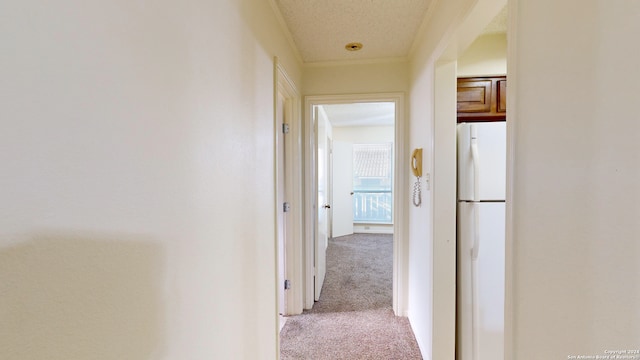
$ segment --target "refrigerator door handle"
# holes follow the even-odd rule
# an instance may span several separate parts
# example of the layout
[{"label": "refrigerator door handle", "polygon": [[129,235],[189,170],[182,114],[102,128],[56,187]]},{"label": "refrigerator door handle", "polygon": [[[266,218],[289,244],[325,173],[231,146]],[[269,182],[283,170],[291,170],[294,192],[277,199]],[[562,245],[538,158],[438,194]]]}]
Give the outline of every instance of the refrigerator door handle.
[{"label": "refrigerator door handle", "polygon": [[473,215],[473,243],[471,249],[471,255],[472,261],[477,260],[479,251],[479,242],[480,232],[479,225],[480,221],[479,220],[479,216],[478,203],[472,203]]},{"label": "refrigerator door handle", "polygon": [[480,163],[478,146],[477,139],[477,129],[475,124],[472,124],[470,129],[471,137],[470,141],[471,145],[471,150],[473,170],[473,201],[480,201]]},{"label": "refrigerator door handle", "polygon": [[473,168],[474,174],[473,187],[473,201],[474,199],[473,208],[474,223],[473,232],[473,245],[471,252],[472,260],[476,260],[478,256],[479,246],[479,212],[477,208],[478,203],[480,200],[480,181],[479,177],[480,173],[479,154],[477,139],[477,130],[475,124],[471,124],[471,151]]}]

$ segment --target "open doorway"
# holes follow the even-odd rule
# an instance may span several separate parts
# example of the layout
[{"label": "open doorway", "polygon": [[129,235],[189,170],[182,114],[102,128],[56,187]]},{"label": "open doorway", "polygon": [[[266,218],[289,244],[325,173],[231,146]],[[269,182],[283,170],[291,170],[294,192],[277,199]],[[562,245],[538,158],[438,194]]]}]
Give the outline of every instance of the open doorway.
[{"label": "open doorway", "polygon": [[[308,186],[305,192],[309,212],[305,216],[306,224],[305,309],[310,309],[321,293],[326,261],[325,257],[328,234],[339,236],[361,232],[384,232],[393,234],[393,309],[396,315],[407,315],[404,307],[405,255],[403,218],[404,190],[400,184],[404,183],[403,159],[404,155],[403,96],[399,94],[378,94],[374,95],[322,96],[307,97],[305,110],[307,115],[305,136],[308,140],[306,177]],[[354,168],[359,169],[353,158],[368,151],[371,160],[380,165],[391,165],[388,173],[371,171],[363,176],[354,176]],[[369,182],[359,188],[357,181]],[[384,161],[385,154],[390,157]]]},{"label": "open doorway", "polygon": [[359,233],[380,233],[393,234],[393,157],[395,126],[395,102],[355,102],[351,103],[317,105],[314,109],[317,148],[316,155],[316,179],[318,199],[316,243],[315,250],[315,279],[314,300],[318,300],[323,286],[326,269],[326,253],[329,239]]},{"label": "open doorway", "polygon": [[403,210],[408,192],[404,189],[406,164],[404,144],[403,97],[400,93],[380,95],[320,96],[306,98],[305,141],[307,145],[305,163],[305,220],[306,224],[305,253],[305,310],[303,314],[290,317],[281,334],[280,353],[283,358],[358,358],[363,351],[362,342],[370,340],[373,333],[378,340],[367,344],[367,349],[382,358],[420,359],[420,352],[403,305],[405,276],[404,216]]},{"label": "open doorway", "polygon": [[[457,274],[456,353],[460,359],[480,358],[505,359],[505,244],[506,214],[505,209],[507,153],[506,137],[507,37],[507,9],[506,4],[489,24],[458,57],[455,72],[457,79],[457,155],[458,182],[457,195]],[[483,108],[470,111],[467,105],[476,99],[471,99],[480,90],[485,92]]]},{"label": "open doorway", "polygon": [[334,104],[321,106],[333,128],[333,145],[332,210],[333,218],[331,232],[335,237],[359,233],[393,233],[393,190],[394,178],[393,173],[394,163],[393,159],[395,139],[395,102],[372,102],[368,103]]},{"label": "open doorway", "polygon": [[[456,180],[460,173],[457,166],[458,149],[456,136],[457,110],[471,93],[457,90],[459,78],[486,78],[506,75],[506,29],[495,31],[506,26],[505,1],[485,1],[474,7],[456,33],[454,39],[435,63],[434,74],[434,116],[433,131],[434,147],[433,158],[434,168],[433,219],[433,269],[439,276],[433,278],[433,317],[432,327],[440,330],[432,334],[433,358],[456,358],[465,359],[485,355],[489,358],[503,359],[503,331],[501,316],[492,316],[486,307],[482,308],[484,318],[480,317],[480,304],[475,299],[482,293],[493,301],[501,301],[504,296],[500,291],[486,292],[473,284],[481,284],[476,280],[478,271],[473,269],[468,258],[475,259],[478,252],[467,251],[468,241],[461,241],[462,228],[458,228],[460,216],[457,212],[458,189]],[[479,332],[482,322],[491,317],[491,327],[496,336]],[[484,99],[489,100],[494,88],[486,87]],[[501,281],[505,275],[498,275],[491,278],[494,283]],[[502,18],[497,25],[489,22],[494,18]],[[484,349],[489,347],[497,350],[487,354]],[[484,249],[483,254],[487,254],[489,248],[485,241]],[[475,216],[472,223],[481,226],[483,222],[475,220]],[[493,265],[504,268],[503,264],[493,261]],[[464,267],[459,266],[464,256],[466,263]],[[472,236],[474,241],[480,237]]]}]

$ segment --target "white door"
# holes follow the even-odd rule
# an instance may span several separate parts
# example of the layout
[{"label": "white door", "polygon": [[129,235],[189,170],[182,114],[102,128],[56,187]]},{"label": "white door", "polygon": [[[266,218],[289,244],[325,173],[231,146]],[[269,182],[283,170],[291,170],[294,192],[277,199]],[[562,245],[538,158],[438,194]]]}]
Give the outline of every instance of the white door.
[{"label": "white door", "polygon": [[331,204],[329,208],[327,208],[327,220],[328,238],[330,239],[334,237],[333,233],[334,209],[333,203],[334,195],[333,175],[334,173],[334,145],[332,137],[332,133],[328,140],[328,152],[327,175],[327,193],[328,203]]},{"label": "white door", "polygon": [[317,226],[315,246],[315,286],[314,297],[316,301],[319,300],[326,272],[326,251],[328,244],[329,223],[328,220],[328,211],[330,207],[329,200],[329,183],[328,179],[329,159],[329,145],[330,141],[328,135],[329,124],[327,118],[319,114],[318,107],[314,107],[314,111],[317,127],[317,153],[316,157],[317,191]]},{"label": "white door", "polygon": [[353,144],[349,142],[339,141],[335,141],[333,149],[334,156],[333,167],[333,199],[332,203],[333,219],[333,227],[332,236],[336,237],[353,234]]}]

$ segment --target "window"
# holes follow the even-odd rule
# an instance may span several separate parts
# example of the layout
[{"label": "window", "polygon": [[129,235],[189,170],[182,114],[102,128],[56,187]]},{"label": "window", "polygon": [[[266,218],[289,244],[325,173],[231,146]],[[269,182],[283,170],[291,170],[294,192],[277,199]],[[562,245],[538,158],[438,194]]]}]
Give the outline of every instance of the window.
[{"label": "window", "polygon": [[380,223],[389,224],[393,223],[392,206],[393,199],[392,194],[392,150],[393,148],[392,143],[380,143],[376,144],[353,144],[353,170],[354,168],[353,180],[354,222],[367,223]]}]

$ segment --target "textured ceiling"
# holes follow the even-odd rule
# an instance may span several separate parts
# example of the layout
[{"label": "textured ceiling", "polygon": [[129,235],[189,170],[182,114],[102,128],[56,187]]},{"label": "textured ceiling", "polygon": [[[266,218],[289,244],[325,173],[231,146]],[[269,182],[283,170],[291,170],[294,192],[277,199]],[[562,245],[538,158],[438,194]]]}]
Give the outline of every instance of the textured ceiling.
[{"label": "textured ceiling", "polygon": [[486,27],[483,32],[483,34],[487,34],[506,33],[507,31],[507,25],[508,15],[507,6],[504,6],[503,8]]},{"label": "textured ceiling", "polygon": [[[283,20],[302,58],[305,63],[339,62],[354,60],[366,60],[396,58],[403,58],[408,56],[417,32],[425,17],[432,0],[270,0]],[[333,126],[353,126],[394,125],[394,103],[353,103],[355,104],[322,105]],[[483,34],[506,33],[507,13],[506,6],[484,30]],[[347,51],[345,45],[352,42],[363,43],[363,49],[355,52]]]},{"label": "textured ceiling", "polygon": [[335,127],[354,126],[369,126],[394,125],[395,115],[395,103],[391,102],[368,102],[364,103],[341,104],[327,105],[322,106],[331,124]]},{"label": "textured ceiling", "polygon": [[[408,55],[416,34],[426,14],[430,0],[274,0],[290,32],[303,61],[307,63],[374,59],[404,57]],[[363,44],[362,50],[354,52],[345,50],[345,45],[352,42],[358,42]]]}]

